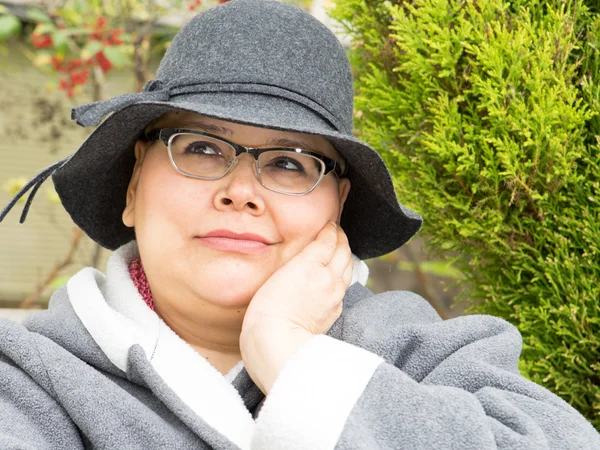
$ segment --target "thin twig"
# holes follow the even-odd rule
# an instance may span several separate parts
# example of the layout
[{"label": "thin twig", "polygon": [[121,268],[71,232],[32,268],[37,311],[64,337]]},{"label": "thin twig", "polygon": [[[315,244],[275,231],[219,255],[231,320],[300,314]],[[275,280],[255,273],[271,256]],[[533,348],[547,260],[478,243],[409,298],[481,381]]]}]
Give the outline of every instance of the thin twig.
[{"label": "thin twig", "polygon": [[57,276],[60,271],[72,263],[77,249],[81,240],[83,233],[81,229],[77,227],[74,231],[71,242],[70,248],[65,258],[61,261],[55,264],[55,265],[42,283],[37,283],[35,291],[22,301],[19,307],[25,309],[30,307],[32,303],[39,299],[42,293],[51,283]]},{"label": "thin twig", "polygon": [[425,297],[440,316],[444,320],[451,318],[446,308],[439,298],[430,291],[426,274],[421,270],[419,258],[415,254],[410,247],[410,245],[406,245],[401,248],[405,254],[414,265],[415,273],[420,284]]},{"label": "thin twig", "polygon": [[102,248],[99,244],[94,242],[93,247],[93,251],[92,256],[89,263],[89,266],[94,268],[98,268],[99,263],[102,252]]}]

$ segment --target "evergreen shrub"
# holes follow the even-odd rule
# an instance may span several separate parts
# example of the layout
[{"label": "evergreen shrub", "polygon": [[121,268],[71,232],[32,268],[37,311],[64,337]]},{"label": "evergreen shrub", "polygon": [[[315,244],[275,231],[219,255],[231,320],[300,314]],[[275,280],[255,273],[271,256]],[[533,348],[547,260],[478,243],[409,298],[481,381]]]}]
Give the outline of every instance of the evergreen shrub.
[{"label": "evergreen shrub", "polygon": [[518,327],[524,340],[520,369],[525,376],[551,389],[583,413],[596,428],[600,428],[600,121],[598,116],[600,101],[600,16],[596,2],[519,0],[338,0],[330,13],[344,26],[352,41],[350,56],[356,79],[355,113],[358,137],[376,147],[392,171],[398,196],[406,204],[424,214],[424,232],[433,251],[460,256],[453,263],[464,274],[464,295],[474,301],[469,311],[501,316]]}]

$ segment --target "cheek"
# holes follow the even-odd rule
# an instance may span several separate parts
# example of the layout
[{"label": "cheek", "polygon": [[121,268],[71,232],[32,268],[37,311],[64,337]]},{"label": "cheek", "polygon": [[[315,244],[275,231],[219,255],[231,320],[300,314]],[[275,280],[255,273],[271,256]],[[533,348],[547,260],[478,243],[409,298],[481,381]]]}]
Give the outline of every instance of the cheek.
[{"label": "cheek", "polygon": [[339,211],[339,196],[336,183],[332,185],[326,185],[308,195],[299,197],[286,197],[278,201],[277,208],[273,208],[275,222],[278,230],[286,242],[286,248],[284,254],[284,263],[299,252],[314,240],[323,227],[330,221],[336,221]]},{"label": "cheek", "polygon": [[169,241],[170,245],[179,246],[175,241],[182,240],[197,227],[199,219],[197,214],[209,206],[210,200],[209,185],[204,183],[181,176],[166,162],[157,158],[144,162],[144,167],[140,175],[138,194],[136,201],[136,235],[141,239],[145,236],[158,244],[164,240]]}]

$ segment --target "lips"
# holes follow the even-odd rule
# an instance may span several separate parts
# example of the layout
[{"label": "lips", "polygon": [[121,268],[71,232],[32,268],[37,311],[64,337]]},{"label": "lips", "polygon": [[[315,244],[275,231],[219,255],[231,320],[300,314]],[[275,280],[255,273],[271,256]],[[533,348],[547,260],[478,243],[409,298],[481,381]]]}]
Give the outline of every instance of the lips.
[{"label": "lips", "polygon": [[262,252],[269,248],[273,243],[262,236],[250,233],[244,233],[240,234],[227,230],[215,230],[195,238],[202,244],[217,251],[231,252],[245,254],[254,254]]}]

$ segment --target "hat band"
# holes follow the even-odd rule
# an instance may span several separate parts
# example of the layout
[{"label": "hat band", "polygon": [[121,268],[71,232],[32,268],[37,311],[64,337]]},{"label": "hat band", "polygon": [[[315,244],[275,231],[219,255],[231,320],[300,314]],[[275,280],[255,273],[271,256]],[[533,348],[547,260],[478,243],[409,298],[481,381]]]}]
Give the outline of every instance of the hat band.
[{"label": "hat band", "polygon": [[252,93],[280,97],[303,105],[319,115],[333,127],[335,131],[343,132],[345,128],[337,118],[323,106],[311,99],[301,94],[278,86],[256,83],[224,82],[199,82],[187,79],[178,79],[170,83],[165,83],[160,80],[152,80],[148,82],[140,93],[132,94],[123,94],[106,101],[89,103],[72,108],[71,118],[82,126],[97,125],[105,115],[141,102],[167,102],[173,97],[181,95],[196,93],[214,93],[218,92],[233,93]]}]

